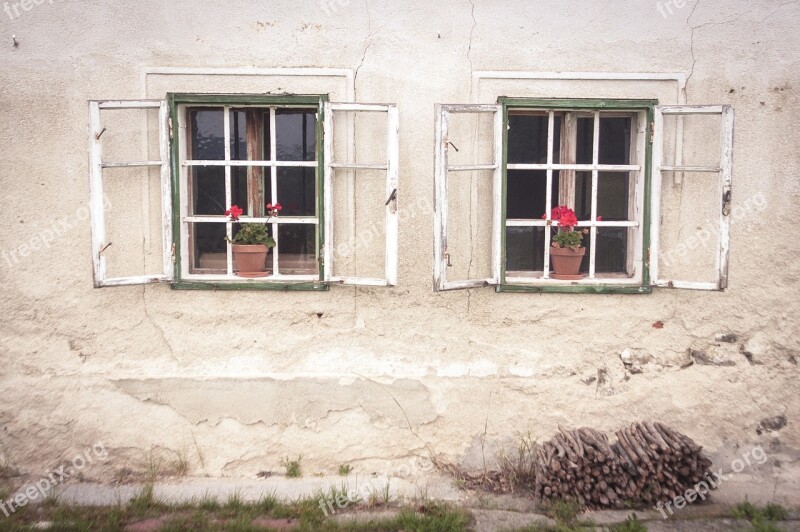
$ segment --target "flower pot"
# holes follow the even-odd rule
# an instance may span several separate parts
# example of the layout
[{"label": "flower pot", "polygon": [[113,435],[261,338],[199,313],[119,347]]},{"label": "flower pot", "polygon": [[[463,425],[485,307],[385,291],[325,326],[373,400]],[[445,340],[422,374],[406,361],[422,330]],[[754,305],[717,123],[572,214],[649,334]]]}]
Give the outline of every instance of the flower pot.
[{"label": "flower pot", "polygon": [[233,244],[232,248],[235,264],[235,269],[238,268],[237,274],[241,277],[263,277],[267,275],[265,268],[266,258],[269,251],[269,247],[265,245],[247,245]]},{"label": "flower pot", "polygon": [[586,248],[582,247],[575,249],[568,248],[550,247],[550,260],[554,271],[550,278],[564,280],[578,280],[584,277],[579,272],[582,260],[585,254]]}]

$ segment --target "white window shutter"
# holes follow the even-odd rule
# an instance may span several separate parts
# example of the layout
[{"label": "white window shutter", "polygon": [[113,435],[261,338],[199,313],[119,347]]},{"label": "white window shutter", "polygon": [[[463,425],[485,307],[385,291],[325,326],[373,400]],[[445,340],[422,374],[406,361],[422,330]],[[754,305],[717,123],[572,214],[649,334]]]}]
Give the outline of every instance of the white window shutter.
[{"label": "white window shutter", "polygon": [[[323,244],[324,282],[331,284],[382,287],[396,286],[398,281],[398,192],[399,170],[399,113],[395,104],[373,104],[325,102],[323,127],[325,168],[323,190],[324,212],[324,240]],[[351,275],[334,275],[337,262],[336,250],[342,245],[355,244],[346,242],[337,242],[334,236],[334,214],[335,204],[333,195],[336,170],[349,171],[368,171],[385,172],[385,193],[383,197],[384,218],[383,222],[385,241],[383,277],[367,277]],[[354,113],[384,113],[386,117],[386,160],[375,163],[360,163],[355,161],[353,155],[356,139],[352,120]],[[346,135],[345,141],[349,147],[345,160],[337,160],[334,147],[337,140],[335,126],[337,122],[344,124]],[[356,220],[352,219],[352,227],[355,228]]]},{"label": "white window shutter", "polygon": [[[728,285],[728,273],[730,229],[734,110],[728,105],[671,105],[656,107],[654,121],[652,188],[651,201],[650,270],[651,285],[658,287],[685,289],[723,291]],[[661,240],[662,226],[679,223],[662,214],[662,187],[668,177],[673,176],[673,182],[682,186],[686,180],[694,177],[679,178],[684,173],[698,174],[699,178],[715,179],[717,183],[715,190],[716,198],[706,198],[717,205],[715,225],[716,238],[713,262],[714,280],[707,280],[667,278],[661,266],[669,252],[664,249]],[[717,165],[692,165],[683,163],[683,116],[716,115],[720,117],[719,142],[719,160]],[[675,146],[676,162],[668,164],[665,160],[665,116],[676,116],[678,123]],[[686,233],[690,234],[694,227],[686,226]]]},{"label": "white window shutter", "polygon": [[[169,149],[170,145],[169,117],[168,106],[166,100],[140,100],[118,101],[89,101],[90,122],[89,133],[90,165],[90,203],[94,284],[95,288],[170,282],[174,281],[171,178]],[[111,168],[154,168],[160,168],[161,209],[163,270],[161,274],[108,277],[105,253],[114,243],[106,241],[106,210],[104,188],[105,170]],[[159,160],[115,161],[104,160],[103,149],[103,136],[106,132],[101,116],[101,111],[148,110],[158,110]]]},{"label": "white window shutter", "polygon": [[[486,104],[467,104],[449,105],[437,104],[435,112],[435,155],[434,226],[434,291],[442,291],[499,285],[501,273],[502,241],[502,212],[503,110],[502,105]],[[453,260],[462,261],[470,261],[472,257],[453,257],[448,246],[448,230],[451,229],[448,210],[448,183],[451,177],[455,179],[466,173],[492,171],[491,198],[487,198],[491,205],[491,226],[479,228],[485,233],[490,231],[491,247],[491,270],[488,277],[453,279],[448,270],[453,266]],[[489,114],[492,118],[491,145],[492,160],[488,162],[477,161],[473,164],[450,164],[450,150],[465,150],[470,146],[464,145],[459,149],[452,141],[452,135],[460,133],[472,141],[476,154],[489,146],[481,146],[482,136],[480,131],[464,132],[455,132],[450,123],[452,114],[479,116]],[[453,231],[465,229],[453,227]]]}]

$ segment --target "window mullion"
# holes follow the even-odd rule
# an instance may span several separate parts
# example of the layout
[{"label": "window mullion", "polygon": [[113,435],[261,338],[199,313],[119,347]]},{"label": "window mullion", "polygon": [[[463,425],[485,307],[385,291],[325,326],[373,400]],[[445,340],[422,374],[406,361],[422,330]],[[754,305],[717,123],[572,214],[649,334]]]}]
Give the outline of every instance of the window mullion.
[{"label": "window mullion", "polygon": [[[275,164],[277,157],[276,126],[276,107],[270,107],[270,161],[274,164],[270,167],[271,177],[271,184],[270,182],[272,203],[275,204],[279,202],[277,191],[277,168]],[[279,275],[279,246],[278,223],[273,221],[272,226],[272,235],[276,243],[274,248],[272,257],[273,263],[273,275]]]},{"label": "window mullion", "polygon": [[[246,150],[248,162],[263,160],[263,110],[248,107],[246,111]],[[264,217],[263,167],[257,166],[247,166],[246,171],[247,180],[248,208],[251,217]]]},{"label": "window mullion", "polygon": [[[567,111],[564,115],[560,138],[561,142],[560,159],[560,164],[577,164],[577,113]],[[575,208],[576,169],[560,170],[559,189],[559,204],[568,206],[573,209]]]},{"label": "window mullion", "polygon": [[[231,137],[230,122],[230,107],[226,106],[223,109],[224,150],[225,161],[227,163],[231,161],[230,142]],[[232,224],[229,220],[226,224],[227,243],[226,241],[226,250],[227,276],[233,276],[233,260],[231,240],[233,236],[232,231]],[[231,179],[231,166],[226,164],[225,168],[225,205],[226,209],[230,209],[232,202]]]},{"label": "window mullion", "polygon": [[599,172],[596,167],[599,163],[600,118],[600,112],[595,110],[594,115],[593,142],[593,164],[595,168],[592,172],[592,182],[591,191],[592,195],[591,202],[591,220],[593,224],[590,229],[590,241],[591,243],[589,269],[589,279],[595,279],[597,228],[595,224],[597,217],[598,180]]},{"label": "window mullion", "polygon": [[548,111],[548,137],[547,154],[546,187],[546,219],[548,224],[544,232],[545,237],[544,242],[543,279],[549,279],[550,275],[550,262],[551,220],[552,188],[553,163],[554,125],[555,118],[554,111]]}]

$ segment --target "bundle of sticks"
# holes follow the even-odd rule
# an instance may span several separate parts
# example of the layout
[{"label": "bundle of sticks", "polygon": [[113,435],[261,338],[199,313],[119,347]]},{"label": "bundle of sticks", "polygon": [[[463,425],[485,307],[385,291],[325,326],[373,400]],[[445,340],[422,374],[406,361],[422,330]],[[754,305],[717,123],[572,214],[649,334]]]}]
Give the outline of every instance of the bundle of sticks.
[{"label": "bundle of sticks", "polygon": [[616,441],[611,443],[607,435],[590,428],[567,430],[560,426],[556,436],[540,446],[535,455],[535,496],[542,501],[569,499],[576,500],[587,509],[622,508],[632,505],[653,504],[675,498],[704,479],[712,463],[702,452],[702,448],[690,438],[658,422],[637,422],[615,433]]}]

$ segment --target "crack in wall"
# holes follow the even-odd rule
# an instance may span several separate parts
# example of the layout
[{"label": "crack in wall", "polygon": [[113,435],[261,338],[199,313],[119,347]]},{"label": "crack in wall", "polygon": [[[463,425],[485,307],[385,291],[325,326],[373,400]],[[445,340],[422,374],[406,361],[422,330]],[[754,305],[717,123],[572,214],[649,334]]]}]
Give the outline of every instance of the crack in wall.
[{"label": "crack in wall", "polygon": [[142,285],[142,294],[143,308],[145,315],[153,327],[158,330],[163,342],[166,346],[173,361],[178,362],[178,360],[164,330],[153,318],[150,314],[148,308],[148,304],[146,296],[147,290],[147,285]]}]

